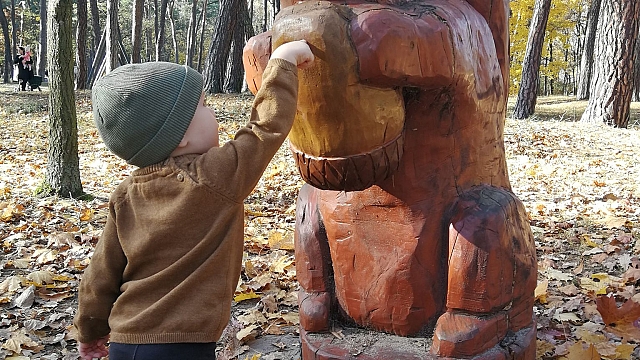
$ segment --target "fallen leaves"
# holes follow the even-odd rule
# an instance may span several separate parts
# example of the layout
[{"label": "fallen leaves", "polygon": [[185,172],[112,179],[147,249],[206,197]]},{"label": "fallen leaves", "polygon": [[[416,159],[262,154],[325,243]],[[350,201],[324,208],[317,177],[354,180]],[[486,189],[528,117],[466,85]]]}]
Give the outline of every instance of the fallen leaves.
[{"label": "fallen leaves", "polygon": [[[505,129],[505,144],[510,178],[514,191],[528,209],[538,252],[539,272],[535,311],[538,326],[537,359],[640,359],[638,343],[635,295],[640,285],[640,183],[637,176],[640,172],[640,137],[637,129],[621,130],[597,125],[554,121],[508,120]],[[47,125],[45,114],[34,114],[26,127],[22,118],[5,112],[1,118],[3,143],[12,145],[0,152],[0,341],[0,359],[51,358],[78,359],[71,322],[77,305],[74,297],[81,274],[87,265],[107,215],[107,200],[110,193],[133,169],[107,152],[93,126],[88,93],[80,93],[78,98],[79,152],[83,189],[97,198],[91,201],[33,197],[33,192],[44,178]],[[246,344],[261,337],[291,334],[296,340],[299,321],[293,235],[297,192],[302,184],[288,147],[285,143],[246,202],[245,251],[241,278],[235,293],[232,319],[220,347],[230,349],[229,358],[260,360],[261,355],[246,355]],[[207,103],[216,109],[220,122],[221,142],[227,141],[245,123],[253,98],[248,95],[207,97]],[[292,347],[285,343],[277,348]]]}]

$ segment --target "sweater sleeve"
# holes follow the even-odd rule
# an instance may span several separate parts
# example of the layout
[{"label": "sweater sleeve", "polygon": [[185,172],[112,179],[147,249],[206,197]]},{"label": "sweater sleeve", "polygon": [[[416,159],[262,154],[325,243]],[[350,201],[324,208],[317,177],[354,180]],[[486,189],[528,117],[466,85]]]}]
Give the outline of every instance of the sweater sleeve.
[{"label": "sweater sleeve", "polygon": [[264,71],[262,85],[254,100],[249,123],[237,132],[233,140],[228,142],[221,147],[212,149],[200,158],[202,168],[207,170],[200,175],[208,179],[213,187],[239,202],[248,196],[256,185],[267,166],[286,138],[293,124],[297,106],[298,86],[297,66],[285,60],[276,58],[270,60]]},{"label": "sweater sleeve", "polygon": [[110,330],[108,321],[112,306],[120,294],[120,286],[122,282],[122,275],[127,261],[119,241],[116,228],[114,205],[110,201],[110,210],[104,230],[93,255],[90,264],[86,270],[80,283],[78,300],[79,304],[77,313],[74,319],[74,324],[78,332],[78,341],[84,343],[92,341],[109,334]]}]

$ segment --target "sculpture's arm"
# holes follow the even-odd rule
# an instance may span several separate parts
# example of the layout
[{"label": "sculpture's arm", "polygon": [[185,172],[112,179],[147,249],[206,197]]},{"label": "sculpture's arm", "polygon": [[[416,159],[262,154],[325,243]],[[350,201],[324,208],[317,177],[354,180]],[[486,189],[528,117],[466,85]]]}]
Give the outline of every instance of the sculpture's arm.
[{"label": "sculpture's arm", "polygon": [[243,50],[243,64],[245,69],[247,82],[249,90],[255,95],[260,87],[262,80],[262,75],[271,55],[271,31],[267,31],[250,38]]},{"label": "sculpture's arm", "polygon": [[[421,6],[411,11],[401,11],[396,8],[387,7],[363,11],[351,21],[351,35],[358,56],[360,71],[360,80],[364,83],[382,87],[399,86],[410,86],[424,88],[433,88],[453,85],[473,88],[479,96],[495,89],[499,94],[503,89],[503,80],[493,36],[485,18],[465,1],[455,0],[431,0],[421,2]],[[493,88],[498,85],[500,89]]]}]

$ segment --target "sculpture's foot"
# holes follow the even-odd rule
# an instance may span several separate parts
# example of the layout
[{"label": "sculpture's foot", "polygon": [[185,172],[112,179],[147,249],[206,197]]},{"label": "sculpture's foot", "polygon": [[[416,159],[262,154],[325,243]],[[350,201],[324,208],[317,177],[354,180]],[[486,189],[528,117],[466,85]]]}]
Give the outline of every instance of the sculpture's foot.
[{"label": "sculpture's foot", "polygon": [[298,294],[299,310],[299,315],[301,328],[311,332],[318,332],[327,331],[329,328],[329,320],[331,300],[329,292],[321,292],[309,293],[304,290],[300,290]]},{"label": "sculpture's foot", "polygon": [[476,316],[460,312],[445,312],[438,320],[434,334],[434,339],[431,352],[439,357],[454,358],[465,358],[493,360],[504,359],[531,360],[535,359],[536,339],[536,333],[535,322],[531,322],[530,325],[515,332],[509,330],[509,322],[506,312],[500,312],[492,315]]}]

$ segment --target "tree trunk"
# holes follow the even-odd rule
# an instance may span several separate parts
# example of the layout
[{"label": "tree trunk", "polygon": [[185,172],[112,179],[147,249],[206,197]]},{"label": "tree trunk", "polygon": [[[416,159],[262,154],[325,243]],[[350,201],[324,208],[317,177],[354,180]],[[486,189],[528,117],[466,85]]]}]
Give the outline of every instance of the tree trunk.
[{"label": "tree trunk", "polygon": [[38,75],[44,77],[47,66],[47,4],[47,0],[40,0],[40,7],[39,12],[40,16],[39,31],[40,29],[39,40],[39,44],[37,60],[37,71]]},{"label": "tree trunk", "polygon": [[87,0],[77,0],[77,20],[76,43],[76,50],[77,68],[76,89],[86,89],[87,83],[87,60],[86,56],[87,52],[86,50],[87,36]]},{"label": "tree trunk", "polygon": [[220,0],[219,13],[214,27],[215,31],[206,61],[203,75],[204,79],[204,88],[206,92],[211,94],[222,92],[233,32],[235,25],[236,19],[234,15],[237,11],[240,0]]},{"label": "tree trunk", "polygon": [[594,52],[595,59],[591,84],[591,95],[586,109],[582,116],[581,121],[595,123],[601,122],[620,128],[626,128],[630,117],[630,106],[633,84],[634,50],[638,35],[638,23],[640,15],[640,2],[623,0],[610,0],[602,4]]},{"label": "tree trunk", "polygon": [[141,54],[142,32],[142,25],[144,4],[144,0],[133,0],[132,21],[132,48],[131,63],[141,63]]},{"label": "tree trunk", "polygon": [[171,0],[170,6],[168,8],[168,16],[170,23],[171,27],[172,41],[174,53],[175,63],[179,63],[179,54],[177,41],[174,17],[174,12],[175,0]]},{"label": "tree trunk", "polygon": [[579,100],[589,99],[589,90],[593,66],[593,54],[600,10],[601,4],[601,0],[592,0],[587,17],[587,27],[585,37],[585,41],[580,64],[578,87],[576,93],[576,98]]},{"label": "tree trunk", "polygon": [[[154,29],[145,28],[144,32],[145,36],[145,58],[147,62],[153,60],[154,56],[152,49],[154,49],[154,44],[153,40],[154,38],[153,33]],[[151,21],[153,16],[155,17],[154,13],[152,10],[151,2],[147,2],[147,6],[145,8],[145,15],[147,20]]]},{"label": "tree trunk", "polygon": [[634,58],[633,81],[633,88],[632,101],[636,102],[640,101],[640,39],[636,39],[636,43],[634,53]]},{"label": "tree trunk", "polygon": [[551,0],[536,0],[527,43],[525,55],[522,68],[522,77],[513,115],[515,119],[526,119],[534,113],[535,106],[537,99],[537,93],[539,81],[539,72],[541,59],[541,55],[546,29],[547,22],[551,6]]},{"label": "tree trunk", "polygon": [[154,45],[155,57],[157,60],[158,56],[157,49],[156,45],[159,34],[159,26],[158,21],[159,23],[158,16],[159,18],[158,9],[158,0],[154,0],[154,12],[153,10],[154,18]]},{"label": "tree trunk", "polygon": [[[10,7],[11,7],[10,11],[11,31],[11,42],[8,42],[11,52],[12,60],[17,54],[17,48],[18,44],[17,39],[17,29],[15,19],[16,15],[15,10],[15,0],[11,0]],[[11,78],[13,79],[15,74],[13,74],[14,67],[10,65],[9,70],[10,68]],[[4,7],[2,7],[3,15],[6,21],[6,16],[4,13]]]},{"label": "tree trunk", "polygon": [[118,66],[118,51],[119,53],[118,44],[118,0],[107,0],[107,15],[106,28],[107,36],[106,49],[107,63],[106,74],[113,70]]},{"label": "tree trunk", "polygon": [[91,69],[89,73],[89,79],[88,83],[90,88],[92,88],[94,82],[101,76],[105,66],[102,65],[107,63],[104,61],[105,57],[106,49],[106,40],[107,36],[106,27],[101,36],[98,46],[95,51],[95,54]]},{"label": "tree trunk", "polygon": [[195,39],[197,23],[197,8],[198,0],[192,0],[188,31],[187,33],[186,52],[185,65],[193,68],[193,58],[195,50]]},{"label": "tree trunk", "polygon": [[640,101],[640,40],[636,40],[636,47],[634,59],[633,64],[633,96],[630,101]]},{"label": "tree trunk", "polygon": [[263,23],[262,32],[266,32],[267,30],[268,11],[268,0],[264,0],[263,3],[264,15],[264,19]]},{"label": "tree trunk", "polygon": [[240,93],[242,90],[244,79],[244,69],[242,59],[244,45],[248,39],[254,35],[250,18],[248,11],[246,0],[239,0],[239,9],[235,13],[236,20],[235,21],[236,25],[233,31],[233,36],[229,60],[229,69],[225,83],[225,91],[231,93]]},{"label": "tree trunk", "polygon": [[202,61],[204,49],[204,36],[206,28],[206,14],[207,4],[208,0],[203,0],[203,7],[201,13],[201,26],[199,43],[198,48],[198,60],[197,71],[201,73],[202,71]]},{"label": "tree trunk", "polygon": [[63,197],[77,197],[83,195],[79,169],[77,124],[73,72],[74,60],[73,49],[72,10],[72,0],[51,0],[49,6],[50,21],[48,28],[48,43],[50,44],[48,56],[50,63],[49,126],[49,139],[47,173],[46,180],[53,193]]},{"label": "tree trunk", "polygon": [[168,0],[161,0],[161,5],[160,10],[157,15],[159,17],[157,33],[156,42],[155,47],[156,45],[156,61],[164,60],[164,52],[165,26],[165,21],[166,17],[167,7]]},{"label": "tree trunk", "polygon": [[[16,16],[15,7],[15,0],[11,0],[11,7],[10,11],[11,21],[11,27],[12,31],[11,38],[13,46],[11,46],[12,50],[12,57],[16,58],[15,57],[17,54],[17,44],[18,46],[17,37],[17,30],[15,20]],[[4,10],[4,8],[1,9]]]},{"label": "tree trunk", "polygon": [[[8,20],[5,15],[4,11],[0,11],[0,26],[2,27],[4,42],[4,60],[3,83],[9,83],[13,80],[9,77],[12,76],[13,60],[11,47],[10,35],[9,31]],[[4,9],[4,3],[0,0],[0,9]]]},{"label": "tree trunk", "polygon": [[97,51],[101,38],[102,34],[100,23],[100,17],[98,7],[97,0],[89,0],[90,6],[93,36],[92,42],[94,51],[98,52]]},{"label": "tree trunk", "polygon": [[24,38],[24,16],[27,8],[27,4],[26,1],[21,1],[22,10],[20,16],[20,24],[19,31],[20,35],[19,44],[22,45]]}]

